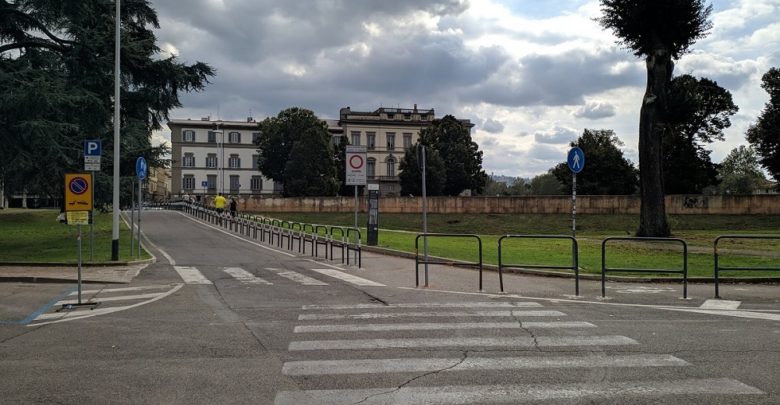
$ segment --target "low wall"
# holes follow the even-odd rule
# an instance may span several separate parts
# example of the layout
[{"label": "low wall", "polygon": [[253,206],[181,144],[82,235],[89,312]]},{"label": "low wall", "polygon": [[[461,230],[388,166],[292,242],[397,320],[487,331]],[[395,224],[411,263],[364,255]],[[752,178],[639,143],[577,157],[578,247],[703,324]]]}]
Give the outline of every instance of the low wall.
[{"label": "low wall", "polygon": [[[567,214],[571,212],[571,196],[524,196],[520,197],[428,197],[428,213],[459,214],[491,213],[498,214]],[[665,197],[667,214],[780,214],[780,195],[718,196],[686,195],[670,195]],[[241,199],[241,210],[253,212],[354,212],[354,197],[322,197],[288,198],[251,197]],[[640,214],[640,201],[638,196],[592,196],[582,195],[577,197],[577,214]],[[381,213],[418,213],[422,211],[422,199],[418,197],[385,197],[380,199],[379,207]],[[366,211],[366,198],[362,196],[359,200],[361,213]]]}]

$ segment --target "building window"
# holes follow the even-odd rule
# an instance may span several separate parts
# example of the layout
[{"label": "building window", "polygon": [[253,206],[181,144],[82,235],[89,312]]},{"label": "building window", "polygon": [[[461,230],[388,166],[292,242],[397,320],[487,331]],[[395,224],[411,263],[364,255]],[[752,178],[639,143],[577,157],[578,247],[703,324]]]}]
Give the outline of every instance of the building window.
[{"label": "building window", "polygon": [[387,115],[387,119],[389,120],[393,120],[395,117],[395,113],[388,112]]},{"label": "building window", "polygon": [[411,113],[404,113],[404,120],[408,121],[411,120]]},{"label": "building window", "polygon": [[367,149],[370,150],[374,150],[376,142],[375,143],[376,137],[376,136],[375,132],[367,132]]},{"label": "building window", "polygon": [[412,146],[412,134],[410,133],[404,133],[403,136],[403,144],[405,149],[407,149]]},{"label": "building window", "polygon": [[252,169],[255,170],[259,170],[259,161],[260,155],[252,155]]},{"label": "building window", "polygon": [[216,143],[216,132],[212,131],[208,131],[208,143]]},{"label": "building window", "polygon": [[194,176],[190,175],[185,175],[182,182],[182,186],[184,190],[194,190],[195,186],[195,180]]},{"label": "building window", "polygon": [[195,158],[193,153],[185,153],[183,159],[182,166],[185,167],[195,167]]},{"label": "building window", "polygon": [[428,115],[426,114],[422,114],[420,117],[421,120],[423,121],[427,121],[428,119]]},{"label": "building window", "polygon": [[259,132],[253,132],[252,135],[252,140],[253,144],[257,144],[259,137],[260,139],[261,133]]},{"label": "building window", "polygon": [[208,191],[213,192],[215,192],[217,187],[217,176],[215,175],[207,175],[207,185]]},{"label": "building window", "polygon": [[262,176],[252,176],[251,179],[251,190],[254,191],[261,191],[262,189]]},{"label": "building window", "polygon": [[368,158],[366,162],[367,163],[366,167],[367,171],[367,177],[370,178],[374,178],[375,176],[375,172],[376,160],[373,158]]},{"label": "building window", "polygon": [[186,130],[184,131],[183,132],[183,141],[186,142],[195,142],[195,132],[191,130]]},{"label": "building window", "polygon": [[359,131],[352,131],[351,133],[352,143],[350,144],[357,146],[359,146],[360,145],[361,135]]},{"label": "building window", "polygon": [[240,132],[230,132],[229,134],[229,138],[228,142],[231,143],[241,143],[241,136]]},{"label": "building window", "polygon": [[386,134],[387,140],[387,150],[392,152],[395,148],[395,133],[388,133]]},{"label": "building window", "polygon": [[395,176],[395,166],[396,162],[393,156],[389,157],[386,162],[387,166],[387,176],[391,177]]},{"label": "building window", "polygon": [[233,169],[240,168],[240,157],[236,154],[231,154],[229,158],[229,168]]},{"label": "building window", "polygon": [[216,154],[208,154],[206,158],[206,167],[209,168],[216,168],[218,163]]},{"label": "building window", "polygon": [[239,193],[240,189],[240,179],[238,175],[231,175],[229,179],[230,183],[230,192],[231,194],[235,194]]}]

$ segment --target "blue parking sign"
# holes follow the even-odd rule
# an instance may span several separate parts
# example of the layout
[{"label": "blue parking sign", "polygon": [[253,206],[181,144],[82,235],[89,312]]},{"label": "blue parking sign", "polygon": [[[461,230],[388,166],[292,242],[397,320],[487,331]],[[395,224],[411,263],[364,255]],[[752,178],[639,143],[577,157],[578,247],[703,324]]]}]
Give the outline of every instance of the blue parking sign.
[{"label": "blue parking sign", "polygon": [[101,140],[84,140],[84,156],[101,156],[102,149]]}]

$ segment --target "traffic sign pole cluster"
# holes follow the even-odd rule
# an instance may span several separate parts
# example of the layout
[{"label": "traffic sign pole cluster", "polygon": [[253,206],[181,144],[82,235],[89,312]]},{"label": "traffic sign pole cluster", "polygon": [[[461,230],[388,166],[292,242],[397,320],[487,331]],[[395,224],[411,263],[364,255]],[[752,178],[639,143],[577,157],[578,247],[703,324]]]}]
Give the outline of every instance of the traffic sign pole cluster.
[{"label": "traffic sign pole cluster", "polygon": [[367,150],[365,146],[358,146],[348,145],[346,148],[346,167],[345,184],[354,186],[355,203],[354,220],[354,227],[358,228],[358,186],[361,185],[365,186],[367,183],[366,164]]},{"label": "traffic sign pole cluster", "polygon": [[576,237],[576,179],[577,173],[581,172],[584,167],[585,161],[585,156],[583,151],[578,147],[574,147],[568,152],[567,161],[568,166],[572,172],[573,177],[572,184],[572,236]]}]

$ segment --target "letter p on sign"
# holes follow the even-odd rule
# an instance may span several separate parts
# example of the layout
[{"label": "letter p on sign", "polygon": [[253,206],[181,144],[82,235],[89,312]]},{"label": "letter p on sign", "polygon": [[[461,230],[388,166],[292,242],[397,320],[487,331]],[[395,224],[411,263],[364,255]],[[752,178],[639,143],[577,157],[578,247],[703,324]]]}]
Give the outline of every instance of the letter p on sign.
[{"label": "letter p on sign", "polygon": [[86,140],[84,143],[84,156],[101,156],[101,140]]}]

